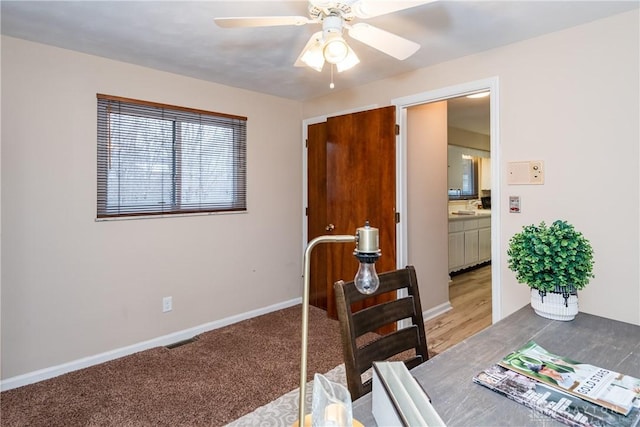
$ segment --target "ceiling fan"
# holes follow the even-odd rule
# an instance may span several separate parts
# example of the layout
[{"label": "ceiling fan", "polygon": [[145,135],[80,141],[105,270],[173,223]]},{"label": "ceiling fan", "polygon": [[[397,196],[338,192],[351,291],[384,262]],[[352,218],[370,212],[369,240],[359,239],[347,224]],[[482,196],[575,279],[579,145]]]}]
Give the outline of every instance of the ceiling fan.
[{"label": "ceiling fan", "polygon": [[296,60],[294,66],[308,66],[318,71],[322,71],[325,61],[336,66],[338,72],[348,69],[359,63],[359,58],[343,38],[343,30],[346,29],[349,36],[399,60],[403,60],[411,56],[420,48],[419,44],[394,34],[362,22],[352,23],[357,18],[366,19],[406,9],[431,2],[436,0],[416,1],[346,0],[337,1],[310,0],[308,8],[309,17],[297,16],[228,17],[213,19],[217,25],[224,28],[280,26],[299,26],[307,24],[322,24],[322,30],[313,34]]}]

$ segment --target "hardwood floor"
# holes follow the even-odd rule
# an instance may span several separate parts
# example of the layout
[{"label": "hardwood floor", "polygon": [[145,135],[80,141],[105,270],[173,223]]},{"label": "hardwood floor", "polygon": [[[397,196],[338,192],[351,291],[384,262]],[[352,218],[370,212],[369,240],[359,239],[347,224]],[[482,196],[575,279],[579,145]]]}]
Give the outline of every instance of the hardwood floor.
[{"label": "hardwood floor", "polygon": [[425,322],[428,347],[430,352],[440,353],[458,343],[491,325],[492,317],[491,276],[491,264],[474,270],[453,276],[452,283],[449,288],[450,301],[453,308],[447,312]]}]

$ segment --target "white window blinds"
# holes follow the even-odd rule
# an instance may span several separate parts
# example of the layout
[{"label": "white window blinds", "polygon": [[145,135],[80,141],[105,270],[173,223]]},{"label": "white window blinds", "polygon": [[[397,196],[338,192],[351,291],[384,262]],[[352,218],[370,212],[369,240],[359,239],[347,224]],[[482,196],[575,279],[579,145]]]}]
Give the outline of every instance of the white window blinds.
[{"label": "white window blinds", "polygon": [[147,215],[160,215],[211,212],[246,211],[246,117],[242,117],[104,95],[98,94],[97,217],[102,218]]}]

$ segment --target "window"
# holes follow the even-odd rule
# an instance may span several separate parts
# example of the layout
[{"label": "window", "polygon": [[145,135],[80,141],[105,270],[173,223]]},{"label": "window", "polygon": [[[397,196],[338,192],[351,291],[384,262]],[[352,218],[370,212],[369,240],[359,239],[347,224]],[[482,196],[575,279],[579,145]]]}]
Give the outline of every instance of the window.
[{"label": "window", "polygon": [[239,211],[246,211],[246,117],[240,117],[98,94],[97,217],[102,218],[153,215]]}]

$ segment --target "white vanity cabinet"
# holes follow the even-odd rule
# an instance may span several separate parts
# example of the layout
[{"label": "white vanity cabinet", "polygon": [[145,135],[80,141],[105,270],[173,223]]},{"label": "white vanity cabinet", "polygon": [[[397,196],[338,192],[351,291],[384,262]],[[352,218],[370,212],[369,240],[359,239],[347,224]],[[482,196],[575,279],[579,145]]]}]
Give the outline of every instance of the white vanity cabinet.
[{"label": "white vanity cabinet", "polygon": [[491,219],[489,215],[481,217],[457,218],[449,221],[449,247],[448,251],[449,255],[449,272],[455,271],[470,267],[491,260]]},{"label": "white vanity cabinet", "polygon": [[491,237],[490,218],[488,218],[488,224],[484,227],[479,227],[478,232],[478,238],[479,244],[478,248],[479,256],[479,262],[485,262],[491,260]]},{"label": "white vanity cabinet", "polygon": [[465,244],[465,237],[463,229],[463,223],[460,221],[449,221],[449,228],[448,240],[449,244],[448,252],[449,268],[449,272],[457,270],[464,264]]}]

